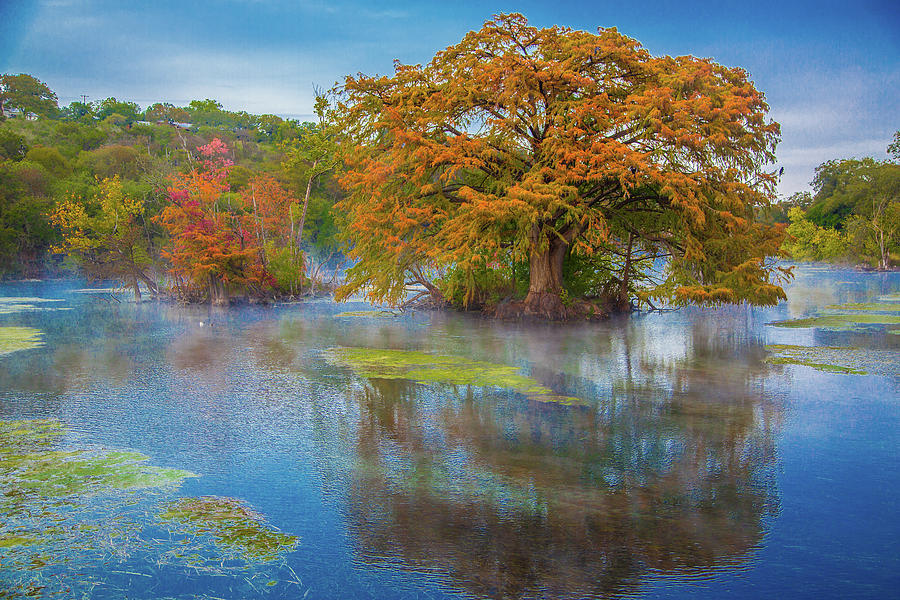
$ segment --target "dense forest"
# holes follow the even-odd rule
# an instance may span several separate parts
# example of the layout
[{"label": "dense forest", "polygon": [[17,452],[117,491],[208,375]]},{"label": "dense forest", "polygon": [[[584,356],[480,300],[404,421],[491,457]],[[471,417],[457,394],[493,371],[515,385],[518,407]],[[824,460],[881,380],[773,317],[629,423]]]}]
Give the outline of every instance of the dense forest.
[{"label": "dense forest", "polygon": [[774,149],[781,131],[766,115],[768,107],[743,70],[725,68],[707,59],[656,57],[613,29],[590,33],[530,27],[522,15],[501,15],[422,66],[397,65],[394,77],[348,77],[342,87],[317,96],[313,123],[226,110],[216,100],[196,100],[183,107],[158,102],[142,110],[136,103],[112,98],[59,107],[56,94],[37,78],[26,74],[0,76],[0,278],[31,278],[79,273],[93,279],[113,279],[134,291],[223,304],[238,298],[284,298],[323,288],[323,274],[347,260],[348,270],[337,298],[357,293],[396,305],[415,300],[495,311],[515,304],[512,313],[566,318],[643,304],[748,302],[770,304],[783,297],[778,278],[788,276],[772,257],[846,262],[886,270],[897,262],[900,249],[900,131],[889,148],[894,160],[838,159],[821,164],[808,191],[775,202]]},{"label": "dense forest", "polygon": [[811,185],[815,193],[805,192],[795,193],[766,212],[762,217],[789,224],[783,248],[788,256],[801,261],[825,261],[883,270],[891,269],[900,262],[900,130],[887,150],[893,160],[876,160],[872,157],[829,160],[818,167]]},{"label": "dense forest", "polygon": [[55,93],[33,76],[22,74],[0,78],[0,241],[0,277],[31,278],[79,272],[91,278],[117,280],[135,290],[170,291],[185,300],[207,299],[223,304],[231,293],[254,297],[294,295],[308,292],[323,264],[339,255],[332,209],[341,192],[333,179],[326,127],[320,122],[299,122],[275,116],[226,111],[216,100],[194,101],[182,108],[158,102],[142,111],[136,103],[113,98],[58,107]]}]

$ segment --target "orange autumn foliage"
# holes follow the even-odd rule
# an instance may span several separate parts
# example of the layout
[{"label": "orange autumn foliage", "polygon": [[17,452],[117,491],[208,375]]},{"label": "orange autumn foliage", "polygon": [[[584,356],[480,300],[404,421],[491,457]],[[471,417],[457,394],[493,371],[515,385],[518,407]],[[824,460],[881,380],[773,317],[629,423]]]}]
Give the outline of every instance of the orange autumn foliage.
[{"label": "orange autumn foliage", "polygon": [[520,15],[500,15],[438,54],[426,66],[396,64],[394,75],[346,77],[337,108],[344,134],[340,152],[345,167],[342,183],[349,194],[338,206],[356,264],[349,272],[343,296],[364,288],[372,299],[399,303],[413,272],[482,268],[498,258],[528,263],[530,283],[525,303],[530,311],[551,313],[561,307],[563,261],[572,253],[583,257],[624,256],[626,289],[630,256],[635,252],[668,259],[664,282],[645,293],[677,302],[774,302],[783,297],[767,257],[777,253],[779,234],[754,222],[754,209],[771,201],[777,177],[765,167],[773,161],[780,126],[766,118],[767,104],[744,70],[693,57],[653,57],[639,43],[607,27],[592,33],[560,27],[534,28]]}]

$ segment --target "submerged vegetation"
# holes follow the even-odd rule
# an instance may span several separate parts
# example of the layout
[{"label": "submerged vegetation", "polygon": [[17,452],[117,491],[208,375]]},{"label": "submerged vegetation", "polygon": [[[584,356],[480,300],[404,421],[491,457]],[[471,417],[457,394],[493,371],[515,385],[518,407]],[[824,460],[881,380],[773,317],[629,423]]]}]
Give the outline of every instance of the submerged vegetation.
[{"label": "submerged vegetation", "polygon": [[791,364],[807,366],[823,372],[859,375],[870,374],[892,376],[900,376],[900,359],[896,351],[865,348],[826,346],[809,346],[775,344],[765,346],[770,355],[765,360],[772,364]]},{"label": "submerged vegetation", "polygon": [[0,315],[41,310],[68,310],[71,308],[57,306],[54,304],[65,300],[59,299],[52,299],[29,297],[17,297],[0,297]]},{"label": "submerged vegetation", "polygon": [[835,363],[845,361],[853,356],[853,349],[837,347],[814,347],[791,345],[767,345],[765,349],[771,353],[765,360],[772,364],[791,364],[807,366],[823,372],[864,375],[868,373],[864,370],[844,364],[835,364]]},{"label": "submerged vegetation", "polygon": [[825,314],[817,316],[771,322],[773,326],[788,328],[815,328],[838,329],[854,329],[869,325],[900,325],[900,315],[864,314]]},{"label": "submerged vegetation", "polygon": [[[41,588],[61,594],[83,575],[78,574],[87,566],[144,558],[159,566],[175,563],[197,569],[225,569],[222,558],[208,551],[208,538],[221,545],[228,558],[239,559],[231,568],[246,568],[250,564],[269,561],[296,546],[296,538],[274,531],[264,523],[263,517],[236,499],[187,499],[164,503],[186,479],[198,476],[188,471],[149,464],[149,457],[135,451],[69,447],[63,443],[69,429],[57,419],[32,420],[0,420],[0,556],[0,585],[14,595]],[[179,541],[156,538],[145,521],[145,513],[153,507]],[[44,573],[66,573],[68,578],[44,577]]]},{"label": "submerged vegetation", "polygon": [[293,551],[299,542],[297,537],[281,533],[265,523],[265,518],[238,499],[223,497],[202,497],[198,498],[183,498],[166,506],[164,511],[159,514],[159,518],[165,522],[175,524],[177,532],[195,535],[199,534],[211,536],[215,543],[224,550],[249,560],[260,561],[272,561],[283,553]]},{"label": "submerged vegetation", "polygon": [[831,310],[844,311],[848,310],[855,311],[882,312],[900,312],[900,303],[890,302],[870,302],[868,303],[849,303],[837,305],[827,305],[826,309]]},{"label": "submerged vegetation", "polygon": [[[831,346],[807,346],[777,344],[765,346],[771,354],[765,360],[770,363],[803,365],[825,372],[861,375],[872,374],[895,376],[900,375],[900,358],[895,350]],[[777,327],[799,329],[811,328],[839,332],[864,332],[883,331],[889,334],[900,334],[900,303],[894,301],[896,294],[879,297],[877,302],[859,302],[827,305],[823,312],[808,317],[777,321],[768,324]]]},{"label": "submerged vegetation", "polygon": [[29,327],[11,326],[0,326],[0,356],[17,351],[43,346],[42,333],[39,329]]},{"label": "submerged vegetation", "polygon": [[349,367],[362,377],[380,379],[405,379],[424,384],[441,384],[484,387],[500,387],[520,393],[533,400],[566,404],[583,404],[581,399],[557,395],[531,378],[520,374],[520,370],[515,367],[482,361],[477,361],[459,356],[444,356],[415,351],[343,347],[329,349],[326,356],[335,363]]}]

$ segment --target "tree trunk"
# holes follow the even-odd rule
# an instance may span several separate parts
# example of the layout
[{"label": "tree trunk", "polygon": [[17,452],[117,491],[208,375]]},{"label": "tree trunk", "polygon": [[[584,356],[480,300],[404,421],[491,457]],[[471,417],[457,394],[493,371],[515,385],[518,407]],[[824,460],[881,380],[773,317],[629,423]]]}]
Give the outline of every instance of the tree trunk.
[{"label": "tree trunk", "polygon": [[302,247],[302,238],[303,232],[311,190],[311,184],[314,177],[315,170],[319,161],[317,158],[313,163],[308,180],[304,200],[302,212],[297,233],[297,243],[298,249]]},{"label": "tree trunk", "polygon": [[224,283],[210,272],[209,277],[209,292],[210,304],[218,306],[223,306],[228,305],[229,301]]},{"label": "tree trunk", "polygon": [[136,302],[139,303],[142,301],[142,297],[138,280],[136,276],[132,275],[131,278],[131,283],[134,293]]},{"label": "tree trunk", "polygon": [[625,253],[625,260],[622,271],[617,297],[612,299],[613,309],[617,311],[626,311],[630,306],[629,297],[630,277],[632,266],[632,257],[634,238],[634,233],[629,233],[628,241]]},{"label": "tree trunk", "polygon": [[562,289],[562,266],[568,244],[559,238],[552,239],[542,247],[539,239],[533,240],[529,260],[529,274],[530,280],[528,293],[524,302],[526,313],[539,315],[552,319],[565,318],[567,311],[560,296]]},{"label": "tree trunk", "polygon": [[159,296],[159,290],[157,285],[145,274],[141,272],[138,272],[138,277],[147,285],[148,289],[153,297]]}]

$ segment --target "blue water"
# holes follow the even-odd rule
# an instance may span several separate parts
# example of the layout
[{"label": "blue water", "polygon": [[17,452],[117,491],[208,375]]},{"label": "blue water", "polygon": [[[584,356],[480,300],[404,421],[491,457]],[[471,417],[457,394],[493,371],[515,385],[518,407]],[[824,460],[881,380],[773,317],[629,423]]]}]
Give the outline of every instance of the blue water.
[{"label": "blue water", "polygon": [[[896,449],[900,447],[899,336],[878,325],[847,332],[772,327],[770,321],[812,315],[829,305],[870,300],[900,290],[900,275],[804,267],[788,289],[789,301],[772,308],[731,307],[645,314],[595,324],[537,325],[498,323],[468,315],[418,311],[392,318],[338,317],[339,312],[368,309],[365,305],[313,301],[296,305],[218,309],[146,302],[137,305],[121,295],[79,293],[75,282],[3,283],[0,295],[63,299],[46,307],[71,309],[0,313],[0,326],[29,326],[42,330],[44,346],[0,356],[0,419],[56,418],[69,428],[61,448],[131,449],[146,454],[154,465],[194,471],[179,487],[89,499],[90,509],[79,516],[105,530],[123,521],[133,524],[130,535],[58,555],[38,547],[28,548],[46,564],[25,568],[21,549],[0,549],[0,588],[23,594],[29,584],[48,597],[137,598],[760,598],[888,598],[900,587],[900,477]],[[582,406],[543,402],[500,388],[479,388],[362,377],[328,360],[325,350],[338,346],[417,350],[512,365],[560,395],[577,397]],[[200,540],[201,566],[177,555],[177,542],[157,517],[161,505],[185,496],[235,497],[265,517],[269,526],[300,538],[298,547],[267,563],[225,556],[212,540]],[[877,375],[849,375],[765,362],[767,344],[846,346],[881,352],[890,359]],[[18,516],[4,514],[0,532],[16,529]]]}]

